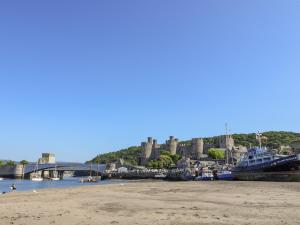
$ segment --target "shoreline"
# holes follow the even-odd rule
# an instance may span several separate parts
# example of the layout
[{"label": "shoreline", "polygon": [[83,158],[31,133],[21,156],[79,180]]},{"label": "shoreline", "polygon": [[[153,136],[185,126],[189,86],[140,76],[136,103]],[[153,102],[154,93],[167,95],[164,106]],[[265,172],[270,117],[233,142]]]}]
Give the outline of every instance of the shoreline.
[{"label": "shoreline", "polygon": [[[288,184],[294,184],[294,186],[298,187],[299,185],[299,193],[300,191],[300,182],[292,182],[270,181],[241,181],[237,180],[229,181],[224,180],[204,181],[194,181],[196,180],[188,181],[176,181],[170,180],[148,179],[127,179],[129,180],[115,179],[119,181],[109,183],[101,184],[101,181],[97,183],[90,183],[86,185],[73,186],[57,187],[38,188],[30,190],[19,190],[7,192],[2,195],[6,195],[10,193],[32,193],[33,191],[40,192],[45,192],[55,190],[63,190],[82,189],[87,188],[87,189],[95,187],[112,186],[122,186],[132,184],[143,184],[148,183],[146,184],[165,183],[169,183],[170,185],[175,184],[175,185],[182,184],[197,184],[202,185],[200,184],[208,183],[213,186],[219,184],[231,186],[233,184],[241,185],[245,185],[249,184],[250,187],[252,183],[258,186],[265,184],[266,186],[273,184],[281,186],[288,186]],[[300,198],[299,196],[299,200],[300,202]]]},{"label": "shoreline", "polygon": [[209,225],[224,224],[271,225],[296,224],[300,220],[300,216],[296,209],[300,208],[300,183],[260,182],[228,182],[224,181],[210,182],[132,182],[125,183],[74,187],[70,188],[44,189],[34,193],[32,191],[16,192],[0,197],[0,224],[41,225],[39,224],[88,225],[109,224],[140,225],[144,224],[167,225],[204,224]]}]

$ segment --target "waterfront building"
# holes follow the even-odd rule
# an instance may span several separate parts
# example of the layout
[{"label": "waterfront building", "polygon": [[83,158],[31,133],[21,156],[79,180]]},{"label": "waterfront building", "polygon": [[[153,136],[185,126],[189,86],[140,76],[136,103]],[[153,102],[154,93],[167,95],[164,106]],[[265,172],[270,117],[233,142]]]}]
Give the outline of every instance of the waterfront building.
[{"label": "waterfront building", "polygon": [[55,164],[56,162],[55,158],[55,154],[51,153],[42,153],[42,156],[39,160],[39,164]]},{"label": "waterfront building", "polygon": [[292,151],[297,154],[300,154],[300,140],[296,141],[291,144]]}]

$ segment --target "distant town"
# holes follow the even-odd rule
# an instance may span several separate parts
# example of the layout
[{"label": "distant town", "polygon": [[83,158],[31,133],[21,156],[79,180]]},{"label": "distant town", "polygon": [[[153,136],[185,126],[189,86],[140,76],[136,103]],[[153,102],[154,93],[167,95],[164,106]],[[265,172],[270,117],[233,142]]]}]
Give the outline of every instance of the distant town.
[{"label": "distant town", "polygon": [[[138,146],[132,147],[118,151],[99,155],[92,160],[83,163],[57,162],[53,153],[43,153],[41,158],[34,162],[30,162],[23,160],[19,162],[15,162],[10,160],[1,162],[0,167],[0,177],[28,179],[63,179],[64,176],[88,176],[92,177],[96,175],[102,178],[118,178],[120,177],[128,179],[163,178],[178,180],[194,179],[201,174],[207,173],[205,176],[217,177],[217,172],[226,170],[228,173],[238,169],[244,172],[253,170],[256,171],[255,176],[247,174],[247,179],[254,180],[263,172],[276,170],[281,172],[286,171],[299,171],[300,141],[300,134],[292,132],[275,132],[271,132],[244,134],[229,134],[206,138],[193,138],[187,141],[181,141],[177,138],[171,135],[164,143],[159,144],[156,139],[149,137]],[[244,173],[240,176],[240,172],[236,174],[235,178],[245,179]],[[291,179],[299,178],[299,174],[291,174]],[[262,179],[274,179],[274,174],[270,178],[264,175]],[[274,165],[280,166],[275,168]]]}]

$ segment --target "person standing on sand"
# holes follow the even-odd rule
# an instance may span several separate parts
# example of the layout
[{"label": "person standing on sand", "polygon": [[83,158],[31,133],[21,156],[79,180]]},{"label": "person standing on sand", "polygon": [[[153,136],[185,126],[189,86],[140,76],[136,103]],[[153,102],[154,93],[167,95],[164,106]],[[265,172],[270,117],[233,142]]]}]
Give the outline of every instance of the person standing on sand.
[{"label": "person standing on sand", "polygon": [[16,188],[15,184],[12,184],[10,188],[11,188],[12,191],[15,191],[16,189]]}]

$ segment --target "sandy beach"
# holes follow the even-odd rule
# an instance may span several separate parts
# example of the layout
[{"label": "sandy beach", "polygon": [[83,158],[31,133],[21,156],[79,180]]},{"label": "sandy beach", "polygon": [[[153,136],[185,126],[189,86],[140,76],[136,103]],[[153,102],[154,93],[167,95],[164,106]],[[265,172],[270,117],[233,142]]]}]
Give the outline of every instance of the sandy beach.
[{"label": "sandy beach", "polygon": [[143,224],[159,225],[210,224],[214,225],[223,224],[242,224],[246,225],[257,224],[271,225],[280,224],[288,224],[293,225],[300,224],[300,183],[243,182],[128,182],[130,183],[73,188],[69,189],[54,189],[40,190],[36,193],[32,192],[18,192],[0,195],[0,224],[37,225],[55,224],[60,225],[83,225],[118,224],[134,225]]}]

